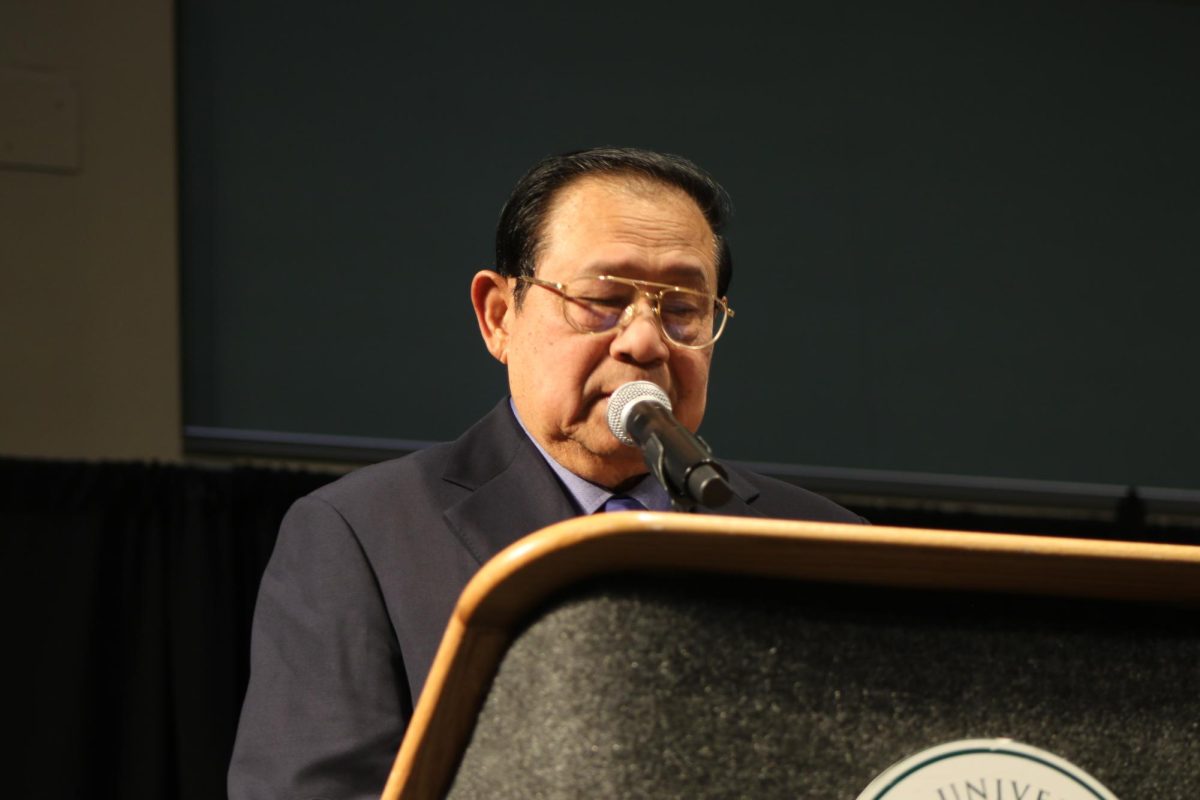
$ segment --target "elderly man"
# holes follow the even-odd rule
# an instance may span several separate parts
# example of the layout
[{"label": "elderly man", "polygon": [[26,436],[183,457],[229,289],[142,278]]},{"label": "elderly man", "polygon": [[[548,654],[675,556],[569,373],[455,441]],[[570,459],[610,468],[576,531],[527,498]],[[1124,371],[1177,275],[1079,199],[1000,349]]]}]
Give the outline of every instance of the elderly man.
[{"label": "elderly man", "polygon": [[[635,149],[598,149],[545,159],[522,177],[502,213],[497,236],[497,267],[474,275],[470,295],[488,352],[507,367],[511,395],[456,441],[356,472],[298,501],[286,517],[260,589],[252,640],[252,671],[230,772],[231,798],[378,797],[458,594],[482,563],[524,535],[571,516],[603,510],[615,498],[657,511],[670,508],[669,495],[648,473],[640,450],[620,444],[605,422],[609,395],[631,380],[650,380],[666,392],[681,423],[694,431],[702,422],[714,343],[724,328],[732,260],[720,230],[728,207],[724,192],[711,178],[685,159]],[[729,481],[746,504],[741,513],[842,522],[862,521],[845,510],[796,486],[736,470]]]}]

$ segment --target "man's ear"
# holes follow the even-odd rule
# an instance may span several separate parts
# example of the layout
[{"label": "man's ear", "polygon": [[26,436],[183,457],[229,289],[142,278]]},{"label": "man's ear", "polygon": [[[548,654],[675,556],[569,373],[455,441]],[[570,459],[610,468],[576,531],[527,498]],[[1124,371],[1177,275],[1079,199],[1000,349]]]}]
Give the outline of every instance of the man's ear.
[{"label": "man's ear", "polygon": [[507,353],[509,337],[509,326],[515,310],[511,284],[509,279],[492,270],[483,270],[476,274],[471,283],[471,298],[481,335],[489,352],[495,358],[502,363],[507,364]]}]

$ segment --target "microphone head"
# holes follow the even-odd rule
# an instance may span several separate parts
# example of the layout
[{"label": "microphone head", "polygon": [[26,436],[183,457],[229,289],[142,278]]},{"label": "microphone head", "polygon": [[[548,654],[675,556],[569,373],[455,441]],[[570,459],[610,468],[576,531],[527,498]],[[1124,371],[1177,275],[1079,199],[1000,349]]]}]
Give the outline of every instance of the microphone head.
[{"label": "microphone head", "polygon": [[616,389],[609,398],[607,413],[607,422],[612,433],[619,441],[628,446],[634,446],[638,444],[627,434],[627,422],[629,414],[638,402],[645,401],[656,403],[671,411],[672,407],[667,395],[657,384],[643,380],[626,383]]}]

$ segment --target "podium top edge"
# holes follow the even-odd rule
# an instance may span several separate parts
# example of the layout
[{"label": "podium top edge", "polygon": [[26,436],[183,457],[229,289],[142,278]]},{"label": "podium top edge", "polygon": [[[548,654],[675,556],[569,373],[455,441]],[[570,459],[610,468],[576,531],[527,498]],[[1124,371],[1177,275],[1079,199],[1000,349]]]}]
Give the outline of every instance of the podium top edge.
[{"label": "podium top edge", "polygon": [[607,573],[657,569],[749,575],[838,583],[933,589],[959,589],[1200,604],[1200,546],[904,528],[650,512],[622,512],[569,519],[524,537],[486,563],[464,590],[454,614],[463,624],[500,613],[503,617],[570,583]]}]

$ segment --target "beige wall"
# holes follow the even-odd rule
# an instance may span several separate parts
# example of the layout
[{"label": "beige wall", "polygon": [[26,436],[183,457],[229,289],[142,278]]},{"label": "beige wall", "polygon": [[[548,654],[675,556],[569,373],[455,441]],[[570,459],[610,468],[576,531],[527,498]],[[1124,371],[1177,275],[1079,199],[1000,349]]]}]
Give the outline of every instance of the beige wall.
[{"label": "beige wall", "polygon": [[0,0],[0,68],[36,69],[73,79],[80,99],[81,167],[68,173],[0,168],[0,454],[82,458],[178,458],[181,454],[175,152],[173,3],[168,0],[128,0],[116,4],[81,0]]}]

